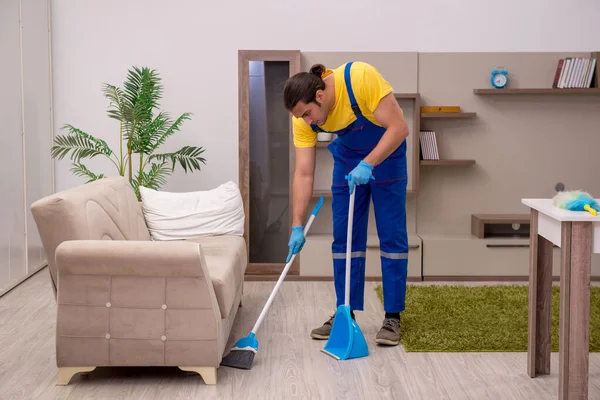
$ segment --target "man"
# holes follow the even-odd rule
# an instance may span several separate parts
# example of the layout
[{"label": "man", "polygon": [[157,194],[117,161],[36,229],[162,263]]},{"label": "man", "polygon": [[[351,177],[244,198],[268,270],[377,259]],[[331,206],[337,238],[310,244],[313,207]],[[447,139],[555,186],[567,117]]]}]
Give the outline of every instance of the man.
[{"label": "man", "polygon": [[[313,65],[309,72],[298,73],[286,82],[284,92],[285,108],[293,114],[293,133],[296,150],[296,165],[293,186],[294,203],[288,260],[304,246],[303,222],[313,190],[317,133],[322,131],[337,134],[337,138],[328,147],[334,159],[332,186],[333,236],[332,249],[335,287],[338,306],[344,303],[344,291],[347,223],[350,192],[356,190],[353,228],[350,293],[350,305],[353,319],[355,310],[363,310],[367,230],[370,200],[373,200],[380,250],[385,317],[376,338],[377,344],[396,345],[400,342],[400,314],[405,307],[408,243],[406,224],[406,191],[407,179],[406,140],[408,129],[403,114],[394,96],[392,87],[373,66],[363,62],[350,62],[330,71],[320,64]],[[313,330],[311,336],[317,339],[328,339],[333,320],[333,315],[322,326]]]}]

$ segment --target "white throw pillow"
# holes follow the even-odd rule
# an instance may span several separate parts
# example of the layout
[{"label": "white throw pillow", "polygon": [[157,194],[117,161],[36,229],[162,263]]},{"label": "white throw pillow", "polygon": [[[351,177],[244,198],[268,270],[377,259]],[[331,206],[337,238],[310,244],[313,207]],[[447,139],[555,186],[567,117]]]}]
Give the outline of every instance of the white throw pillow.
[{"label": "white throw pillow", "polygon": [[145,187],[140,187],[140,192],[142,199],[142,206],[147,225],[153,240],[181,240],[204,236],[225,235],[233,235],[244,236],[244,216],[243,201],[238,187],[234,182],[229,181],[211,190],[179,193],[153,190]]}]

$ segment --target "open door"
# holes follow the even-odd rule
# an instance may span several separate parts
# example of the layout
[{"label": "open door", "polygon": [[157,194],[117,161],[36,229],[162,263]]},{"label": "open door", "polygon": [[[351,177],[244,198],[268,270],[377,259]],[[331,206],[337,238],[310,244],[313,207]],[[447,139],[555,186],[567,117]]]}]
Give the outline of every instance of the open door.
[{"label": "open door", "polygon": [[[246,218],[244,236],[246,241],[249,263],[246,273],[248,279],[277,279],[284,268],[288,250],[287,244],[291,230],[292,190],[292,179],[294,168],[294,155],[291,116],[283,104],[283,90],[285,80],[300,71],[300,51],[275,51],[263,50],[251,51],[240,50],[239,56],[239,180]],[[287,275],[299,275],[299,254]]]}]

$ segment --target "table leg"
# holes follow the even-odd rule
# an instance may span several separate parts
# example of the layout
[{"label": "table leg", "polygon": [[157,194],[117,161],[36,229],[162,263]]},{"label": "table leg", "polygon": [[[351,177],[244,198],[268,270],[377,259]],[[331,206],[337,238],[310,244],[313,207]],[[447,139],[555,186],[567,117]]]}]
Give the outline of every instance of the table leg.
[{"label": "table leg", "polygon": [[559,376],[559,399],[588,399],[589,367],[590,295],[591,254],[592,246],[592,224],[588,222],[563,222],[561,244],[562,251],[561,270],[560,305],[560,321]]},{"label": "table leg", "polygon": [[530,227],[530,253],[528,331],[528,373],[530,377],[534,377],[538,374],[550,374],[551,348],[551,317],[552,295],[552,275],[553,243],[538,234],[538,212],[532,209]]}]

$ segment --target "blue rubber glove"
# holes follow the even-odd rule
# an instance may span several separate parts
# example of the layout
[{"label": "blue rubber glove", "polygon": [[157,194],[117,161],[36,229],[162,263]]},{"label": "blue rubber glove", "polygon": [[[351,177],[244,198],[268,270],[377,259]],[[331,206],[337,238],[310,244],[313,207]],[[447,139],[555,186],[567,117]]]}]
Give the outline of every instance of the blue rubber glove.
[{"label": "blue rubber glove", "polygon": [[305,242],[305,239],[303,231],[304,227],[302,226],[292,226],[292,230],[290,238],[288,245],[290,250],[286,260],[286,264],[289,262],[293,254],[297,254],[302,248]]},{"label": "blue rubber glove", "polygon": [[373,166],[362,160],[346,177],[349,183],[350,194],[353,194],[354,186],[368,183],[370,179],[374,179],[373,175],[372,177]]}]

